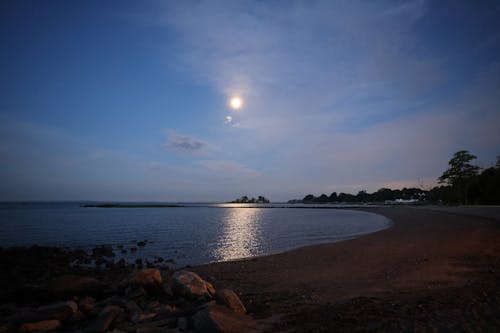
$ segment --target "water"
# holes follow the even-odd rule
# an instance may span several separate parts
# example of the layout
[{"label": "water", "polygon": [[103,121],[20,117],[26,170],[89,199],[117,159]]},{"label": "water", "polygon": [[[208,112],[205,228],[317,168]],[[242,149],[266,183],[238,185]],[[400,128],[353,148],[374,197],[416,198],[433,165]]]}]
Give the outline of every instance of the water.
[{"label": "water", "polygon": [[342,241],[389,227],[391,222],[384,217],[371,213],[342,209],[325,209],[277,208],[281,205],[268,205],[264,207],[257,205],[218,204],[192,205],[175,208],[82,208],[79,203],[0,203],[0,247],[40,245],[90,249],[97,245],[124,245],[126,249],[135,246],[137,241],[148,240],[148,244],[133,255],[129,252],[123,256],[130,261],[137,258],[152,259],[157,256],[174,260],[176,266],[192,265],[217,261],[222,261],[280,252],[294,248],[312,244]]}]

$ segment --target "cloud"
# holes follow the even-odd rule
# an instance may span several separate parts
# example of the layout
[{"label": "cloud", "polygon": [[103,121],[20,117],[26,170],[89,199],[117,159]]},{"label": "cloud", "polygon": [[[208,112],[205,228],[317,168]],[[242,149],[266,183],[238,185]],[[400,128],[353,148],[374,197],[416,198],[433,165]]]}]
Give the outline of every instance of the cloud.
[{"label": "cloud", "polygon": [[202,154],[206,154],[212,150],[216,149],[216,147],[204,141],[197,138],[179,134],[171,130],[167,132],[167,142],[164,147],[168,150],[173,150],[178,153],[190,155]]},{"label": "cloud", "polygon": [[256,176],[261,176],[262,174],[258,171],[236,162],[227,160],[202,160],[197,162],[211,171],[227,173],[233,175],[242,175],[255,177]]}]

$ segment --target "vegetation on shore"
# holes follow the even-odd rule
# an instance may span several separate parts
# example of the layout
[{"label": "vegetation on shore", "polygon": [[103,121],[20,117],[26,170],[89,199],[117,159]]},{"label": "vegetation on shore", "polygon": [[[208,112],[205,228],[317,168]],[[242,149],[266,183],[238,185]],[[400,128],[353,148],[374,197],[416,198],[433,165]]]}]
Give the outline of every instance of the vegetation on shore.
[{"label": "vegetation on shore", "polygon": [[257,200],[255,197],[250,198],[247,196],[243,196],[239,198],[232,201],[230,202],[233,203],[268,203],[270,202],[269,199],[268,199],[263,196],[258,196]]},{"label": "vegetation on shore", "polygon": [[368,193],[365,191],[359,191],[356,195],[345,193],[338,194],[334,192],[329,195],[323,194],[316,196],[309,194],[302,199],[289,200],[288,203],[383,203],[387,202],[396,203],[433,203],[456,204],[500,204],[500,156],[497,157],[497,161],[495,166],[483,169],[472,163],[477,157],[465,150],[462,150],[455,153],[448,163],[449,167],[438,179],[439,185],[430,190],[426,190],[419,188],[406,188],[393,190],[388,188],[382,188],[372,193]]}]

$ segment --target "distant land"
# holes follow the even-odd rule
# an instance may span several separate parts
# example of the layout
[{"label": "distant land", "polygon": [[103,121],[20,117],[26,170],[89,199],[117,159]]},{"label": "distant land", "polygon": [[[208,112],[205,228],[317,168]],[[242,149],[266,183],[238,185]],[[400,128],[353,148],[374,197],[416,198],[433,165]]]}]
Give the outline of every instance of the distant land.
[{"label": "distant land", "polygon": [[258,196],[257,200],[255,197],[250,198],[247,196],[243,196],[230,202],[231,203],[270,203],[270,200],[266,198],[263,196]]},{"label": "distant land", "polygon": [[329,195],[323,194],[316,196],[308,193],[303,199],[291,199],[288,203],[370,203],[383,203],[438,204],[461,204],[496,205],[500,204],[500,156],[497,156],[497,161],[495,166],[483,169],[472,163],[477,157],[464,149],[455,153],[448,163],[449,167],[437,180],[440,185],[428,190],[416,188],[404,188],[400,190],[394,190],[387,188],[382,188],[372,193],[360,190],[356,195],[344,193],[338,194],[334,192]]},{"label": "distant land", "polygon": [[81,207],[86,208],[169,208],[184,207],[183,205],[169,204],[137,204],[115,203],[105,203],[103,204],[85,204],[81,205]]}]

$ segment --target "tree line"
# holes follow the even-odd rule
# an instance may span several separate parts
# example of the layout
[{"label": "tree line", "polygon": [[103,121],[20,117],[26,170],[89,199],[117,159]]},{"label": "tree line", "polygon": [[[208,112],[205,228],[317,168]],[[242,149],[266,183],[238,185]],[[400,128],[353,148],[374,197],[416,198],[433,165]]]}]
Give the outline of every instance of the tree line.
[{"label": "tree line", "polygon": [[497,156],[496,165],[482,170],[476,165],[473,162],[477,157],[465,150],[456,152],[448,164],[448,168],[438,179],[440,186],[435,187],[429,191],[429,200],[433,202],[441,202],[449,204],[500,204],[500,156]]},{"label": "tree line", "polygon": [[239,198],[232,201],[230,202],[233,203],[268,203],[270,202],[269,199],[268,199],[263,196],[258,196],[258,198],[253,198],[255,197],[250,198],[247,196],[243,196]]},{"label": "tree line", "polygon": [[400,201],[402,202],[427,203],[460,204],[500,204],[500,156],[497,157],[497,162],[495,166],[482,170],[472,162],[478,158],[464,149],[455,153],[448,163],[448,167],[438,179],[438,185],[430,190],[426,190],[419,188],[406,188],[393,190],[388,188],[382,188],[372,193],[368,193],[365,191],[359,191],[356,195],[347,193],[342,193],[338,194],[334,192],[329,195],[323,194],[316,196],[312,194],[308,194],[302,199],[296,199],[288,201],[288,203],[379,203]]},{"label": "tree line", "polygon": [[359,203],[378,202],[395,201],[399,199],[409,201],[420,201],[425,200],[428,192],[424,190],[416,188],[404,188],[400,190],[394,190],[387,188],[382,188],[372,193],[364,191],[360,191],[355,195],[343,192],[338,194],[334,192],[329,195],[323,194],[319,196],[315,196],[311,194],[306,195],[303,199],[299,199],[289,200],[288,203]]}]

